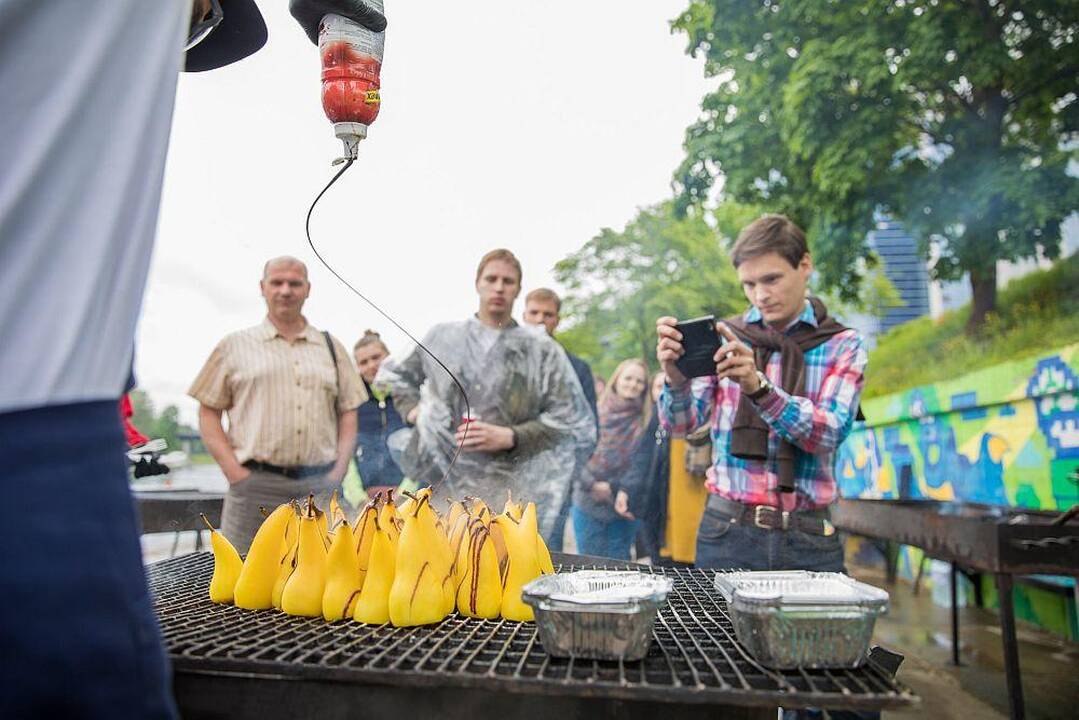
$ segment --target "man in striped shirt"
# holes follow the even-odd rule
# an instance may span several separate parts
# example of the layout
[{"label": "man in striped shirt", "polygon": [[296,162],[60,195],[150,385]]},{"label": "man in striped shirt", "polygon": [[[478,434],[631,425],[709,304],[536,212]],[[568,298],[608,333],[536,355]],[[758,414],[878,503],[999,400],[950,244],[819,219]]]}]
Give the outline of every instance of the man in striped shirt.
[{"label": "man in striped shirt", "polygon": [[[267,261],[260,285],[268,313],[261,324],[229,334],[218,344],[188,391],[200,404],[199,421],[203,441],[230,483],[222,514],[222,532],[241,553],[245,553],[263,519],[259,506],[271,509],[293,498],[301,499],[313,492],[324,509],[332,491],[340,486],[351,459],[357,431],[356,408],[368,398],[346,349],[336,338],[313,327],[301,312],[310,290],[306,266],[296,258],[286,256]],[[226,413],[229,421],[227,433],[221,422]]]},{"label": "man in striped shirt", "polygon": [[737,567],[756,570],[783,569],[842,571],[844,551],[827,516],[837,493],[834,470],[836,448],[847,435],[856,416],[868,355],[861,335],[830,318],[823,304],[806,293],[813,266],[803,231],[784,216],[766,215],[744,228],[732,249],[732,260],[751,308],[742,316],[716,325],[725,342],[715,354],[715,374],[689,380],[674,363],[685,353],[675,319],[668,316],[657,320],[657,357],[668,378],[659,402],[659,419],[676,437],[708,422],[711,428],[713,463],[706,474],[709,501],[699,530],[696,561],[702,567]]}]

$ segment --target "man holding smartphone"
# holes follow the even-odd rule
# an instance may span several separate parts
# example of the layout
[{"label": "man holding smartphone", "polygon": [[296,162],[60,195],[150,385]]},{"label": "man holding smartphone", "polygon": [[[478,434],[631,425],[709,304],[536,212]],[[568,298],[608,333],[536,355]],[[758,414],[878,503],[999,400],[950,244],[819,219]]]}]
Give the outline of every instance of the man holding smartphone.
[{"label": "man holding smartphone", "polygon": [[710,420],[714,462],[707,472],[708,504],[699,530],[696,559],[697,566],[762,570],[794,569],[843,571],[843,549],[829,520],[829,506],[838,497],[834,471],[835,450],[849,432],[857,412],[868,354],[861,335],[833,320],[821,302],[806,293],[813,265],[802,229],[781,215],[765,215],[742,230],[731,251],[732,260],[751,308],[741,316],[715,324],[723,343],[713,355],[714,366],[698,379],[687,378],[676,362],[693,349],[671,316],[657,319],[657,357],[668,379],[659,400],[659,420],[677,437]]}]

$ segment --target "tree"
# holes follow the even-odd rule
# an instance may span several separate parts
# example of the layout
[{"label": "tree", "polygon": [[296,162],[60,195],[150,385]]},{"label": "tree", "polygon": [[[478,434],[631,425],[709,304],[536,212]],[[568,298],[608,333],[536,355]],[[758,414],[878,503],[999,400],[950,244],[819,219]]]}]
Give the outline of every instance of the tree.
[{"label": "tree", "polygon": [[141,432],[151,438],[156,437],[154,433],[156,426],[156,410],[153,401],[145,391],[136,389],[130,392],[129,396],[131,401],[133,413],[131,420],[132,424]]},{"label": "tree", "polygon": [[555,277],[567,290],[563,308],[568,327],[558,337],[571,351],[588,359],[599,377],[606,377],[621,360],[634,357],[646,360],[651,368],[657,368],[655,357],[655,319],[667,314],[685,319],[710,313],[720,317],[738,312],[745,304],[728,256],[722,249],[717,234],[700,216],[676,217],[670,202],[641,210],[622,232],[606,228],[579,250],[556,264]]},{"label": "tree", "polygon": [[180,423],[179,418],[179,409],[174,405],[168,405],[158,413],[152,400],[145,391],[135,389],[130,394],[133,411],[132,422],[140,431],[151,439],[161,438],[167,441],[170,450],[181,449],[178,437],[180,432],[194,433],[193,429]]},{"label": "tree", "polygon": [[179,409],[174,405],[168,405],[161,412],[157,419],[155,430],[155,435],[166,440],[171,450],[180,449],[180,445],[178,435],[181,429],[179,418]]},{"label": "tree", "polygon": [[978,328],[996,305],[996,262],[1042,255],[1053,259],[1059,254],[1061,221],[1079,205],[1079,182],[1066,171],[1079,143],[1075,78],[1079,71],[1079,3],[1062,0],[818,0],[694,0],[672,26],[687,35],[689,54],[704,53],[707,74],[718,79],[718,88],[702,100],[702,118],[687,130],[686,157],[676,174],[680,210],[704,206],[717,177],[722,177],[721,197],[784,212],[807,230],[824,282],[848,299],[856,295],[868,265],[857,261],[870,255],[865,238],[877,210],[903,221],[918,236],[935,278],[955,279],[968,272],[974,296],[968,329]]}]

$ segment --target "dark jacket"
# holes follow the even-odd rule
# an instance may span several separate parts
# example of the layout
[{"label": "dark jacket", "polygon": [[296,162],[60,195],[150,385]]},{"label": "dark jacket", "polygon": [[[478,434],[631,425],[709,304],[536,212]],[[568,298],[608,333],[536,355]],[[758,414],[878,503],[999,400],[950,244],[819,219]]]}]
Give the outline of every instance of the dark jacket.
[{"label": "dark jacket", "polygon": [[566,354],[581,384],[584,394],[595,419],[597,432],[599,428],[598,421],[597,398],[596,398],[593,374],[588,363],[581,358],[566,350]]},{"label": "dark jacket", "polygon": [[390,456],[386,441],[389,434],[406,426],[395,407],[392,396],[387,395],[384,401],[377,400],[369,384],[363,380],[369,399],[357,408],[358,422],[357,446],[355,453],[359,474],[364,487],[384,486],[397,486],[403,478],[402,472]]},{"label": "dark jacket", "polygon": [[670,453],[670,440],[668,432],[660,425],[656,411],[635,453],[630,472],[632,485],[637,488],[638,498],[630,497],[630,508],[641,523],[638,538],[648,556],[656,559],[664,538],[666,521],[667,501],[669,489]]}]

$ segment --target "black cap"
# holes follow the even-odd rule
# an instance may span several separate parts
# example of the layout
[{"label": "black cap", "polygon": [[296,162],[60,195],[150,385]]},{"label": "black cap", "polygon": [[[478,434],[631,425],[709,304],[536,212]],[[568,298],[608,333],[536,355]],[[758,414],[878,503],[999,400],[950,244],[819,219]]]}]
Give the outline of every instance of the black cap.
[{"label": "black cap", "polygon": [[261,48],[267,41],[267,29],[263,18],[254,0],[219,0],[224,18],[213,31],[201,42],[186,53],[184,72],[200,72],[219,68],[247,57]]}]

